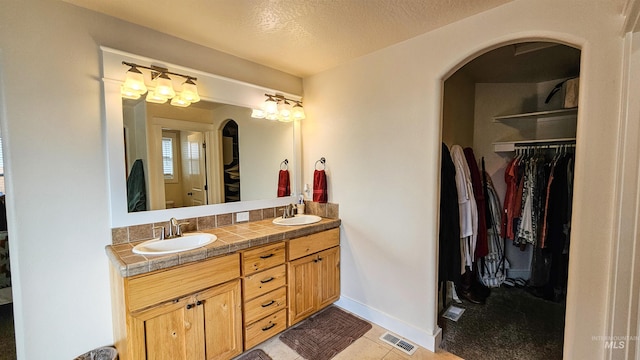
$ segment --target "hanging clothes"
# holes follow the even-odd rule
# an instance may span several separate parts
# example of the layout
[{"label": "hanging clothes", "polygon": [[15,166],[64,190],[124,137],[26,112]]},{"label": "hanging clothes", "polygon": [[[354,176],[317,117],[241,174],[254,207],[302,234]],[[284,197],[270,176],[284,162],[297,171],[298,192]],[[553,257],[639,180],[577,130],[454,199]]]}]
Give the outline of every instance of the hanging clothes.
[{"label": "hanging clothes", "polygon": [[442,146],[441,163],[440,200],[439,239],[439,279],[440,283],[448,281],[459,282],[461,273],[460,240],[460,228],[457,190],[455,184],[456,170],[448,148],[443,142]]},{"label": "hanging clothes", "polygon": [[505,255],[505,251],[501,234],[502,222],[502,209],[500,200],[489,175],[483,172],[484,185],[487,194],[486,198],[487,212],[487,224],[488,254],[478,263],[480,279],[485,286],[490,287],[498,287],[503,283],[506,278],[507,272],[510,267]]},{"label": "hanging clothes", "polygon": [[505,175],[506,193],[502,216],[502,226],[501,233],[508,239],[513,240],[515,238],[513,227],[515,212],[515,199],[517,194],[518,188],[517,171],[518,157],[514,157],[508,164],[505,170]]},{"label": "hanging clothes", "polygon": [[573,179],[573,154],[567,152],[565,146],[555,151],[546,151],[544,147],[518,153],[505,169],[505,180],[507,184],[507,192],[503,208],[502,228],[506,237],[522,248],[526,246],[532,246],[531,276],[528,284],[534,294],[557,302],[564,298],[566,291]]},{"label": "hanging clothes", "polygon": [[472,183],[473,193],[477,208],[477,239],[475,249],[475,259],[484,257],[488,254],[487,231],[487,212],[483,187],[483,183],[480,174],[476,159],[472,148],[468,147],[463,150],[469,169]]},{"label": "hanging clothes", "polygon": [[[475,257],[475,250],[477,238],[478,224],[478,218],[477,205],[474,196],[470,172],[462,147],[454,144],[451,148],[451,154],[456,171],[456,187],[458,194],[458,199],[460,218],[460,227],[461,253],[461,259],[464,266],[472,267]],[[466,272],[463,266],[461,273]]]}]

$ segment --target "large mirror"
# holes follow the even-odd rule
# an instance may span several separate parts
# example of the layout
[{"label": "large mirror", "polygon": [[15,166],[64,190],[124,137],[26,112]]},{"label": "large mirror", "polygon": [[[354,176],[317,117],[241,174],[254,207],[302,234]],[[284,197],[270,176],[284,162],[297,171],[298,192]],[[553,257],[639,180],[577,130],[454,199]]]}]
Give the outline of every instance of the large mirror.
[{"label": "large mirror", "polygon": [[[301,154],[299,122],[283,123],[251,118],[249,110],[265,100],[264,93],[278,93],[293,99],[300,99],[299,96],[230,79],[108,48],[101,47],[103,62],[103,79],[106,151],[107,155],[111,228],[148,223],[165,222],[172,217],[187,218],[245,211],[283,205],[295,201],[295,194],[301,193],[299,160]],[[120,90],[127,68],[122,65],[122,60],[146,66],[157,65],[195,77],[202,101],[185,108],[177,108],[167,104],[159,105],[140,102],[128,103],[121,98]],[[145,175],[145,188],[149,190],[143,211],[129,212],[127,184],[132,168],[139,158]],[[286,158],[291,179],[291,196],[277,198],[278,171]],[[189,150],[199,149],[200,143],[206,143],[206,150],[189,154]],[[172,156],[163,156],[163,142],[165,150],[172,151]],[[178,88],[180,79],[176,79],[173,84]]]},{"label": "large mirror", "polygon": [[[141,194],[128,190],[128,212],[156,210],[274,198],[277,191],[279,170],[288,168],[288,163],[293,157],[293,122],[287,123],[251,118],[251,109],[233,105],[202,101],[183,108],[165,104],[148,103],[142,99],[135,100],[123,99],[123,114],[125,165],[128,170],[128,185],[138,190]],[[136,167],[142,167],[142,172],[136,171]],[[136,183],[145,185],[136,187]]]}]

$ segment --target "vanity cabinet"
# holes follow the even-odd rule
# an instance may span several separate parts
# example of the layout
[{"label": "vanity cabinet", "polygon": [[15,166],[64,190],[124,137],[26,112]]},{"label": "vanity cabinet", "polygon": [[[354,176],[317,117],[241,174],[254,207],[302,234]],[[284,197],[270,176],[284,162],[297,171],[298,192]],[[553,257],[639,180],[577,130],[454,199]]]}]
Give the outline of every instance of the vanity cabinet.
[{"label": "vanity cabinet", "polygon": [[288,272],[289,276],[288,291],[289,295],[288,304],[288,322],[291,326],[308,317],[337,300],[340,295],[340,266],[339,229],[334,229],[306,236],[288,241]]},{"label": "vanity cabinet", "polygon": [[286,329],[287,325],[286,316],[287,296],[286,289],[287,281],[285,259],[285,242],[273,244],[249,250],[242,252],[243,284],[244,328],[245,349],[249,349],[258,344]]},{"label": "vanity cabinet", "polygon": [[112,267],[112,283],[116,344],[121,360],[164,359],[229,359],[242,352],[242,310],[239,254],[232,254],[226,256],[129,278],[121,278]]},{"label": "vanity cabinet", "polygon": [[335,228],[306,236],[275,242],[226,255],[124,278],[115,266],[110,266],[115,345],[121,360],[192,360],[228,360],[278,334],[336,301],[340,294],[340,271],[339,228]]}]

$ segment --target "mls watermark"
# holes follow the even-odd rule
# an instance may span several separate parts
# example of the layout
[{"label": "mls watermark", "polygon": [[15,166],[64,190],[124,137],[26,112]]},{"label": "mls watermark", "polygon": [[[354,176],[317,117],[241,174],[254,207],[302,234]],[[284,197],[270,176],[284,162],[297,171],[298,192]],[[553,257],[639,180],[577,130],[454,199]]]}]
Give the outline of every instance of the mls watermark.
[{"label": "mls watermark", "polygon": [[603,342],[605,349],[624,349],[628,346],[630,341],[638,341],[639,336],[592,336],[592,341],[599,341]]}]

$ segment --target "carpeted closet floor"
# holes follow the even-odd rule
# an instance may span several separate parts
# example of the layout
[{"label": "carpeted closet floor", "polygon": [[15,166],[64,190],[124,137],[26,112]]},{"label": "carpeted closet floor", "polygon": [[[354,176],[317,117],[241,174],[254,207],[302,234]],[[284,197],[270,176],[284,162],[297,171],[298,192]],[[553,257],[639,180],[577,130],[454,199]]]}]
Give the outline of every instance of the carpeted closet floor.
[{"label": "carpeted closet floor", "polygon": [[514,359],[525,360],[545,360],[562,359],[565,307],[565,303],[556,303],[535,297],[522,288],[493,288],[484,305],[477,305],[466,302],[454,305],[466,309],[461,318],[456,322],[442,318],[440,323],[443,328],[442,348],[467,360],[510,360]]},{"label": "carpeted closet floor", "polygon": [[0,360],[15,360],[16,358],[15,336],[14,331],[13,304],[9,302],[9,304],[0,305]]}]

